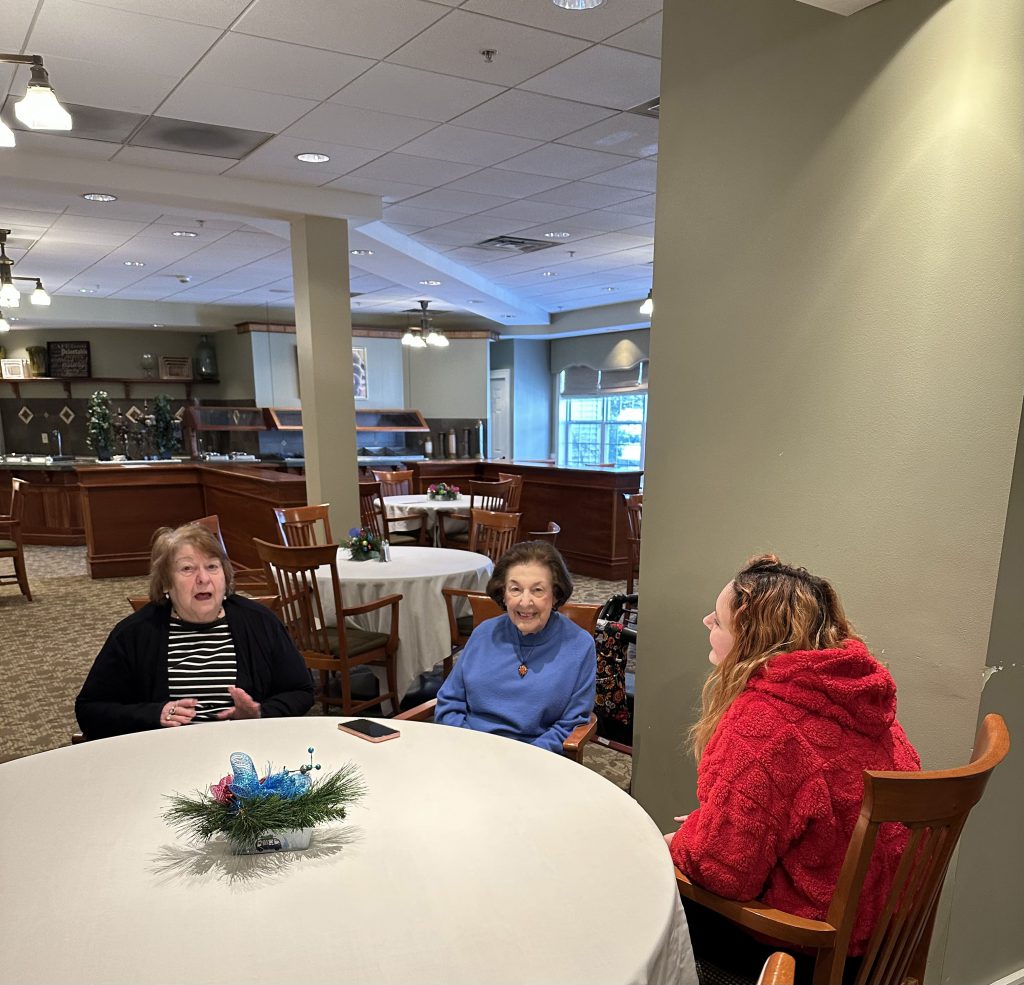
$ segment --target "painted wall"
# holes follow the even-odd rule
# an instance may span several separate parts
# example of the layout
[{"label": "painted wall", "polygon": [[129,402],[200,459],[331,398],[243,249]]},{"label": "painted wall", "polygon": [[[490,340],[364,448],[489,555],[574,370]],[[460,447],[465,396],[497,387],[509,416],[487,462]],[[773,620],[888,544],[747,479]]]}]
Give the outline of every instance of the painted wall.
[{"label": "painted wall", "polygon": [[386,409],[405,407],[405,366],[403,356],[403,347],[398,339],[354,337],[353,346],[367,348],[367,379],[368,399],[355,402],[357,410],[361,407]]},{"label": "painted wall", "polygon": [[515,340],[515,364],[513,374],[513,395],[514,457],[518,459],[546,459],[553,451],[552,441],[553,393],[549,345],[547,341]]},{"label": "painted wall", "polygon": [[[974,735],[990,638],[1024,388],[1024,298],[1019,289],[1019,237],[1023,214],[1024,9],[1017,0],[911,0],[873,5],[848,19],[784,0],[679,0],[665,6],[661,105],[657,232],[642,570],[643,624],[638,653],[635,794],[663,828],[694,805],[694,768],[681,747],[707,671],[707,632],[700,623],[718,592],[747,556],[766,549],[833,579],[855,624],[897,679],[900,718],[929,768],[964,763]],[[989,871],[958,869],[948,939],[938,927],[928,980],[953,980],[945,969],[972,969],[961,981],[987,982],[1024,965],[1024,899],[1018,870],[1001,865],[1001,844]],[[1006,766],[1013,782],[992,787],[992,809],[1019,818],[1024,797],[1018,766]],[[959,902],[986,898],[988,879],[998,879],[1005,910]],[[1020,601],[1022,579],[1003,565],[1009,596]],[[1006,707],[1014,698],[1011,684],[993,686]],[[993,845],[980,813],[975,836]],[[995,920],[1002,936],[999,949],[989,945]]]},{"label": "painted wall", "polygon": [[406,398],[404,406],[418,409],[427,418],[477,418],[486,420],[489,413],[488,391],[489,381],[489,341],[485,339],[453,339],[446,350],[414,350],[405,348],[403,355],[406,369]]}]

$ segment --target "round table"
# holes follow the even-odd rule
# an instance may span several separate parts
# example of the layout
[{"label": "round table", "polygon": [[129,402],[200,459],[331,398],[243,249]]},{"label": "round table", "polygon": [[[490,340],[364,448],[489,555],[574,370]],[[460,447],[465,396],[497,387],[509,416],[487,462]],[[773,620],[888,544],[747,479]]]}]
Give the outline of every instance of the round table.
[{"label": "round table", "polygon": [[388,516],[398,518],[414,512],[426,512],[428,516],[428,524],[432,530],[435,547],[439,542],[439,528],[438,513],[459,511],[468,512],[471,498],[461,495],[452,500],[435,500],[424,494],[386,496],[383,499]]},{"label": "round table", "polygon": [[[697,983],[669,855],[658,829],[637,803],[602,777],[561,757],[509,739],[429,723],[401,722],[399,738],[375,745],[336,730],[337,718],[314,717],[210,724],[140,733],[68,747],[0,765],[6,796],[0,800],[0,868],[5,886],[0,901],[0,983],[146,984],[188,981],[196,983],[371,982],[465,985],[481,983]],[[166,794],[195,792],[229,772],[229,755],[238,749],[251,755],[258,768],[306,763],[308,745],[326,771],[354,761],[362,770],[369,792],[344,822],[316,830],[310,850],[266,856],[232,856],[219,838],[196,847],[162,822]]]},{"label": "round table", "polygon": [[[336,564],[345,606],[357,606],[389,594],[403,594],[399,609],[399,645],[397,653],[397,681],[399,698],[404,697],[422,673],[431,669],[451,652],[451,636],[447,613],[441,590],[445,586],[482,591],[493,569],[493,563],[484,555],[462,550],[404,546],[391,547],[392,561],[385,563],[374,561],[352,561],[344,548],[339,550]],[[360,628],[382,632],[388,632],[389,608],[352,619]],[[329,574],[326,570],[319,578],[327,625],[337,625]]]}]

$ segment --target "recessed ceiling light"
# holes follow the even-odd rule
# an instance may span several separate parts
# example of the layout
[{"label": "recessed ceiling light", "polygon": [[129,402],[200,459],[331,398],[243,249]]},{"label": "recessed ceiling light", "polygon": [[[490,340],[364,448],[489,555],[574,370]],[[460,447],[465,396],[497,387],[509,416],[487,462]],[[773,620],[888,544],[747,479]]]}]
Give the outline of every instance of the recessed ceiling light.
[{"label": "recessed ceiling light", "polygon": [[510,314],[503,314],[502,317],[506,319],[511,319],[513,316]]},{"label": "recessed ceiling light", "polygon": [[171,235],[175,237],[191,238],[195,238],[198,236],[197,232],[185,230],[176,230],[178,231],[173,231]]},{"label": "recessed ceiling light", "polygon": [[545,238],[560,239],[570,238],[571,234],[565,231],[554,231],[550,232],[546,232],[543,234]]},{"label": "recessed ceiling light", "polygon": [[92,288],[79,288],[79,293],[88,294],[96,293],[96,289]]},{"label": "recessed ceiling light", "polygon": [[422,280],[417,283],[424,286],[439,286],[443,283],[438,280]]},{"label": "recessed ceiling light", "polygon": [[94,202],[101,202],[105,203],[112,202],[117,200],[117,196],[105,193],[90,192],[82,194],[83,199]]},{"label": "recessed ceiling light", "polygon": [[594,9],[602,4],[605,0],[553,0],[554,5],[570,10],[583,10]]},{"label": "recessed ceiling light", "polygon": [[555,272],[551,271],[546,271],[542,273],[543,278],[544,277],[551,277],[556,275]]},{"label": "recessed ceiling light", "polygon": [[124,265],[128,267],[144,267],[145,263],[141,261],[125,260]]},{"label": "recessed ceiling light", "polygon": [[160,328],[164,327],[164,323],[152,323],[152,327],[156,328]]},{"label": "recessed ceiling light", "polygon": [[611,286],[609,287],[604,288],[604,291],[609,292],[613,292],[617,289],[616,288]]},{"label": "recessed ceiling light", "polygon": [[325,163],[330,160],[330,156],[326,154],[313,152],[306,152],[295,155],[297,160],[304,163]]},{"label": "recessed ceiling light", "polygon": [[374,255],[373,251],[368,249],[354,249],[350,250],[350,254],[354,256],[370,256]]},{"label": "recessed ceiling light", "polygon": [[467,302],[469,304],[480,304],[484,303],[483,300],[479,299],[468,299]]}]

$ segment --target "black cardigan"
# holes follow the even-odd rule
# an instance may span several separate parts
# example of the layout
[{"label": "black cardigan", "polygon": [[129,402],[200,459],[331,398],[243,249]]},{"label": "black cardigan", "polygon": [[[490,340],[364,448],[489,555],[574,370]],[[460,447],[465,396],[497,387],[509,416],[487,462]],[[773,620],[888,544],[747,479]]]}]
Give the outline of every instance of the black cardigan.
[{"label": "black cardigan", "polygon": [[[168,644],[171,606],[150,603],[115,626],[97,657],[76,700],[75,711],[80,726],[89,739],[158,728],[160,712],[170,698],[168,679]],[[224,599],[223,607],[235,646],[237,665],[237,685],[261,705],[261,717],[303,716],[312,705],[314,692],[309,670],[278,618],[266,607],[235,594]]]}]

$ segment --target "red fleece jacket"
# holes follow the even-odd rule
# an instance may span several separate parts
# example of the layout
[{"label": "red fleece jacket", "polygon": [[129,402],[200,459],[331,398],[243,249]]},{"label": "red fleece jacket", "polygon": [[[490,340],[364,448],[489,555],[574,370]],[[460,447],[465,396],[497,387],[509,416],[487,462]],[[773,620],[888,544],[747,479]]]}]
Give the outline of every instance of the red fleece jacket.
[{"label": "red fleece jacket", "polygon": [[[698,768],[697,794],[700,806],[688,816],[670,844],[674,863],[697,883],[722,896],[741,901],[758,898],[778,909],[814,920],[825,917],[862,800],[864,770],[919,770],[920,760],[895,717],[896,697],[894,680],[859,641],[847,640],[840,648],[820,651],[798,651],[776,655],[755,673],[722,718],[706,748]],[[908,832],[897,824],[882,826],[861,897],[849,953],[862,954],[889,887]]]}]

